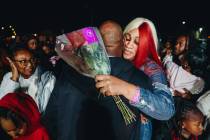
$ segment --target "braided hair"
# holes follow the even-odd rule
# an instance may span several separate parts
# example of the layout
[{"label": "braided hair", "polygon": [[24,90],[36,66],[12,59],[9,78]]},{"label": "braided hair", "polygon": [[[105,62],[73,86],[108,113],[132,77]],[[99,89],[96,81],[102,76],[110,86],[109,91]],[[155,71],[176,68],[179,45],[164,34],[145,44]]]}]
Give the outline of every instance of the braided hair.
[{"label": "braided hair", "polygon": [[196,114],[202,114],[202,112],[196,107],[197,106],[190,101],[185,99],[178,98],[180,99],[175,103],[177,104],[176,107],[176,113],[172,120],[173,122],[173,126],[175,131],[175,135],[179,138],[181,138],[182,129],[183,121],[189,118],[189,114],[191,113]]}]

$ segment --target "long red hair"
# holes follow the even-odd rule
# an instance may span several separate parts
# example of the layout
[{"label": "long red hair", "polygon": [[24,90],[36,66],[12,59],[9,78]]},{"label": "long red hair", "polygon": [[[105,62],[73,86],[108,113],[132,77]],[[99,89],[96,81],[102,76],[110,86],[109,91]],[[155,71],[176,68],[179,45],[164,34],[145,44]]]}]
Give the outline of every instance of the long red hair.
[{"label": "long red hair", "polygon": [[145,22],[138,27],[139,33],[139,44],[136,55],[133,61],[134,65],[138,68],[142,66],[145,63],[146,59],[146,58],[150,57],[152,59],[159,65],[162,67],[162,64],[158,56],[158,55],[155,44],[150,27],[148,23],[146,22]]}]

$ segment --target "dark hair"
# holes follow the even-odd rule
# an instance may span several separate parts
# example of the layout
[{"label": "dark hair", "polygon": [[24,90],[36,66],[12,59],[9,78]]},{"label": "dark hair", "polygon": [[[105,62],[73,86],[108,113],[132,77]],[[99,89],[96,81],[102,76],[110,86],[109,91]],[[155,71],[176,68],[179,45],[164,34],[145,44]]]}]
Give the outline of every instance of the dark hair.
[{"label": "dark hair", "polygon": [[17,52],[20,51],[25,50],[29,52],[34,56],[33,50],[32,52],[30,49],[29,49],[25,47],[14,47],[12,51],[10,52],[9,56],[12,58],[14,58]]},{"label": "dark hair", "polygon": [[22,126],[20,125],[24,122],[27,122],[24,118],[19,115],[11,110],[3,107],[0,107],[0,116],[1,118],[10,119],[14,124],[17,128],[20,127]]},{"label": "dark hair", "polygon": [[203,48],[199,46],[195,47],[194,48],[189,50],[186,55],[186,59],[188,60],[189,66],[190,64],[192,74],[194,74],[195,75],[203,78],[204,77],[204,73],[206,69],[207,63],[207,56],[205,48]]},{"label": "dark hair", "polygon": [[177,100],[176,105],[177,103],[176,108],[176,113],[172,120],[173,121],[174,131],[175,129],[175,134],[179,137],[181,136],[182,126],[182,124],[184,120],[189,118],[189,113],[198,114],[198,113],[201,114],[203,113],[197,108],[195,104],[194,104],[190,101],[185,99],[178,98],[177,97],[176,102]]},{"label": "dark hair", "polygon": [[[176,45],[176,43],[177,39],[181,37],[185,37],[186,40],[185,49],[183,53],[186,53],[189,49],[193,49],[193,48],[197,47],[197,42],[195,38],[192,33],[185,32],[181,32],[183,33],[180,33],[177,35],[175,40],[174,41],[174,45]],[[172,48],[175,49],[175,48],[176,47]]]},{"label": "dark hair", "polygon": [[26,36],[25,42],[25,46],[27,46],[27,44],[30,40],[34,39],[37,40],[36,36],[35,36],[31,34],[30,34]]}]

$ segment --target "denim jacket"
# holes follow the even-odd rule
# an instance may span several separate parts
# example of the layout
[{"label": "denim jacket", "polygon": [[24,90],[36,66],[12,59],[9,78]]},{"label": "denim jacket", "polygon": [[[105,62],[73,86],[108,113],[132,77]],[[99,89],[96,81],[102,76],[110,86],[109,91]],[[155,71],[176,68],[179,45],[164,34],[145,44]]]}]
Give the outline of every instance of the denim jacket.
[{"label": "denim jacket", "polygon": [[134,101],[131,101],[130,104],[136,107],[149,116],[158,120],[167,120],[171,118],[175,112],[174,101],[170,90],[168,86],[167,87],[167,82],[164,71],[163,71],[161,67],[153,61],[149,59],[145,60],[147,61],[140,69],[144,71],[151,79],[153,83],[153,90],[148,90],[140,87],[137,89],[137,93]]}]

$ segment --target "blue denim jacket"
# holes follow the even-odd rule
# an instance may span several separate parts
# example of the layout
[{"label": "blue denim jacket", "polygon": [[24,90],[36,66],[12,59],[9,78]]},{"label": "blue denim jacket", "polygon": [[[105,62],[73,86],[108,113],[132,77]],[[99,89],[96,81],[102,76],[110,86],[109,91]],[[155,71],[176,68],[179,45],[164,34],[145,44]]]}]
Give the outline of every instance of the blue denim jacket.
[{"label": "blue denim jacket", "polygon": [[171,93],[168,86],[167,87],[167,82],[164,71],[163,72],[162,68],[153,61],[149,59],[147,59],[147,61],[140,69],[144,71],[151,79],[153,83],[153,90],[147,90],[143,88],[139,87],[139,93],[138,100],[135,102],[130,102],[131,104],[132,105],[140,109],[141,111],[149,116],[158,120],[167,120],[171,118],[175,112],[174,101]]}]

